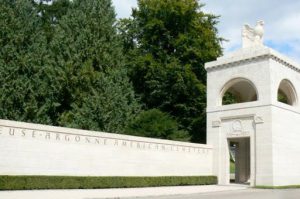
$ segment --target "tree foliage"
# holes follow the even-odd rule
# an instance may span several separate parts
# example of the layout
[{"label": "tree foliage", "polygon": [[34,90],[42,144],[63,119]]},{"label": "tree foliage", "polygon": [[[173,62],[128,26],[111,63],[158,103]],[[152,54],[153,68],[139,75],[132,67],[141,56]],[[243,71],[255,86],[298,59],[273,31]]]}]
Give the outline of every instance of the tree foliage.
[{"label": "tree foliage", "polygon": [[178,123],[169,115],[157,109],[150,109],[152,110],[145,111],[140,113],[135,119],[132,123],[129,124],[126,130],[126,133],[133,135],[139,136],[143,136],[155,138],[167,139],[185,141],[189,140],[189,136],[188,132],[179,129]]},{"label": "tree foliage", "polygon": [[72,1],[60,0],[53,1],[52,4],[28,0],[0,0],[0,17],[1,33],[0,42],[1,46],[0,53],[0,74],[1,78],[0,103],[1,118],[47,124],[58,125],[115,132],[121,132],[139,110],[139,105],[135,97],[132,86],[128,79],[122,52],[122,46],[115,27],[115,14],[110,0],[76,0]]},{"label": "tree foliage", "polygon": [[240,103],[240,98],[239,100],[238,96],[235,95],[230,92],[226,92],[223,97],[222,100],[222,105],[227,105],[231,104]]},{"label": "tree foliage", "polygon": [[64,92],[64,112],[59,119],[60,125],[82,128],[108,131],[113,132],[121,132],[124,127],[134,116],[138,109],[138,104],[134,95],[132,86],[129,82],[126,71],[124,67],[124,61],[121,43],[114,26],[115,22],[115,14],[110,0],[99,0],[79,0],[73,2],[66,15],[62,17],[57,26],[51,44],[53,56],[59,60],[59,66],[64,68],[66,86]]},{"label": "tree foliage", "polygon": [[83,129],[87,129],[100,130],[109,132],[122,133],[125,131],[125,127],[131,122],[139,111],[140,107],[135,97],[132,86],[128,79],[125,70],[121,69],[119,70],[112,70],[106,73],[97,72],[93,71],[92,85],[88,88],[89,92],[82,90],[82,94],[77,96],[77,98],[71,104],[70,110],[64,112],[61,116],[59,121],[61,125],[66,126]]},{"label": "tree foliage", "polygon": [[50,59],[47,44],[46,37],[41,27],[41,22],[38,16],[38,13],[31,1],[25,0],[0,0],[0,53],[0,117],[4,119],[9,119],[50,124],[54,124],[56,119],[56,114],[58,103],[58,98],[61,87],[61,81],[60,77],[62,72],[59,68],[53,68],[51,64],[52,60]]},{"label": "tree foliage", "polygon": [[288,102],[288,98],[286,94],[281,90],[278,90],[277,101],[282,102],[280,103],[290,104]]},{"label": "tree foliage", "polygon": [[[120,20],[117,30],[114,9],[110,0],[0,0],[0,118],[30,122],[122,133],[126,132],[135,135],[200,142],[205,142],[205,113],[206,101],[205,91],[206,73],[204,69],[204,63],[212,60],[221,54],[220,39],[215,28],[217,17],[200,11],[202,6],[195,0],[138,0],[138,8],[132,10],[132,18]],[[144,110],[140,114],[141,106]]]},{"label": "tree foliage", "polygon": [[54,33],[55,29],[56,26],[62,17],[66,14],[68,10],[71,6],[71,1],[69,0],[35,0],[35,8],[36,8],[41,20],[43,30],[46,35],[48,42],[50,42]]},{"label": "tree foliage", "polygon": [[195,129],[196,124],[205,124],[205,117],[206,97],[205,92],[206,72],[204,68],[204,63],[213,60],[221,54],[221,50],[220,43],[222,39],[218,37],[215,26],[217,22],[217,17],[213,15],[202,12],[201,9],[202,5],[195,0],[138,0],[138,8],[132,10],[132,18],[126,19],[122,19],[119,23],[119,31],[122,36],[123,40],[124,49],[128,54],[127,64],[130,69],[130,77],[135,87],[135,91],[139,94],[146,109],[157,108],[174,116],[179,123],[181,129],[189,131],[192,141],[201,142],[205,141],[205,128]]}]

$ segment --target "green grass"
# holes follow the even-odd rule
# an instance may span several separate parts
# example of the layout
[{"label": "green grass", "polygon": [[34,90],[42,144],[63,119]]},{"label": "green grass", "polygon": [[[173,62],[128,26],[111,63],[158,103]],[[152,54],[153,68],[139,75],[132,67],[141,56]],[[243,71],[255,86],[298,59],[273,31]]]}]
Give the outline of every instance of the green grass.
[{"label": "green grass", "polygon": [[235,173],[235,163],[232,161],[230,161],[230,173]]},{"label": "green grass", "polygon": [[294,185],[280,186],[271,186],[257,185],[259,186],[255,186],[255,188],[264,189],[293,189],[300,188],[300,185]]},{"label": "green grass", "polygon": [[118,188],[141,187],[171,186],[196,185],[208,185],[217,183],[217,176],[174,176],[152,177],[84,177],[62,176],[0,176],[0,190],[21,190],[44,189],[87,189],[110,188]]}]

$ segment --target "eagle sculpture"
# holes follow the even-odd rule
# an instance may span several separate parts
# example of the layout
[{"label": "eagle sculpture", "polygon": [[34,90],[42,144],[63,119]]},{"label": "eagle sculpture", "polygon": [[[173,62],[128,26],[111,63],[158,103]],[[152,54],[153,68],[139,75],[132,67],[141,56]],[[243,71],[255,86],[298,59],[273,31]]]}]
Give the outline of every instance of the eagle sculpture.
[{"label": "eagle sculpture", "polygon": [[253,28],[251,27],[247,24],[244,25],[242,31],[242,47],[245,48],[258,45],[263,45],[264,23],[263,21],[257,21],[256,26]]}]

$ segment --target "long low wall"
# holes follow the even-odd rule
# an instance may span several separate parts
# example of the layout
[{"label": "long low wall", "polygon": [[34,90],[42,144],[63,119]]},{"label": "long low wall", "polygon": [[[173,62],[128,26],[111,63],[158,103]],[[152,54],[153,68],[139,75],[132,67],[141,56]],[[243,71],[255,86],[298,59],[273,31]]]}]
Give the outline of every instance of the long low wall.
[{"label": "long low wall", "polygon": [[202,175],[212,175],[212,148],[207,145],[189,143],[157,139],[115,134],[58,127],[27,123],[4,120],[0,120],[0,175],[57,175],[80,176],[169,176]]}]

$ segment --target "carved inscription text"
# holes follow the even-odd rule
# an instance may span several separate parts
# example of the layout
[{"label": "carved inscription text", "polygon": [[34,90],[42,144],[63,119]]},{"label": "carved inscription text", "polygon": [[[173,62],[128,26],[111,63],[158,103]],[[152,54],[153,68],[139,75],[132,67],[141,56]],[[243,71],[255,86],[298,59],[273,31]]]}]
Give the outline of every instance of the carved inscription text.
[{"label": "carved inscription text", "polygon": [[128,147],[143,150],[169,151],[174,152],[194,153],[201,154],[207,154],[212,150],[202,147],[193,147],[186,145],[158,143],[149,141],[142,141],[131,139],[126,139],[101,136],[101,132],[99,136],[73,133],[51,131],[32,129],[14,127],[4,126],[0,126],[0,137],[3,136],[14,138],[33,139],[46,141],[57,142],[73,143],[80,144],[92,144],[104,146],[117,147]]}]

